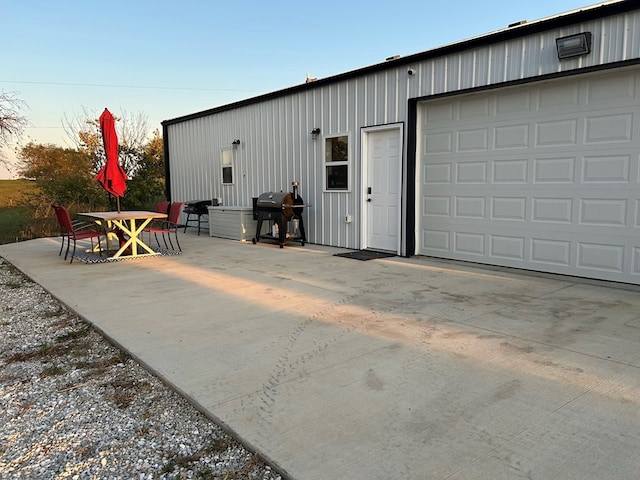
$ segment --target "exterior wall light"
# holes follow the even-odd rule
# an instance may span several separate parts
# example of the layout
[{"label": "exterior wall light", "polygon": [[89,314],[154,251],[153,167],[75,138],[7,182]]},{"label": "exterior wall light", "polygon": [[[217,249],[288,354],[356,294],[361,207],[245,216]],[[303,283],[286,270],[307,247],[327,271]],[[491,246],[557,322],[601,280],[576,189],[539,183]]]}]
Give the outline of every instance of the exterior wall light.
[{"label": "exterior wall light", "polygon": [[321,129],[319,127],[315,127],[310,133],[313,139],[316,140],[320,134],[321,133]]},{"label": "exterior wall light", "polygon": [[232,142],[232,147],[233,149],[237,149],[240,144],[241,143],[239,139],[237,139]]},{"label": "exterior wall light", "polygon": [[578,34],[562,37],[556,39],[557,53],[560,60],[590,53],[591,50],[592,36],[591,32],[584,32]]}]

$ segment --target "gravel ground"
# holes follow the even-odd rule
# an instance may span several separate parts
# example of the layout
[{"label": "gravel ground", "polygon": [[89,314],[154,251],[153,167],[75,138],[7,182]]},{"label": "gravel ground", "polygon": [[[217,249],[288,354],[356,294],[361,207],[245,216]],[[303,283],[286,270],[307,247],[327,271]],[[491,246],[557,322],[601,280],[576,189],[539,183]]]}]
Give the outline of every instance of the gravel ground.
[{"label": "gravel ground", "polygon": [[245,479],[280,480],[281,476],[233,439],[181,397],[121,351],[108,342],[88,324],[0,257],[0,479]]}]

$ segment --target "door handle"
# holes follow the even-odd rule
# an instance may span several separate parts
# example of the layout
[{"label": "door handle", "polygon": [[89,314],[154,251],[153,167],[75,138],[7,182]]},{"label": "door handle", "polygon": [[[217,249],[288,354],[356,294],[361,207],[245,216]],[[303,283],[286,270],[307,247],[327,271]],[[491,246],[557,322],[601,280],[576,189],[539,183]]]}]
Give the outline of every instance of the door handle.
[{"label": "door handle", "polygon": [[373,199],[369,198],[368,197],[367,202],[371,202],[372,200]]}]

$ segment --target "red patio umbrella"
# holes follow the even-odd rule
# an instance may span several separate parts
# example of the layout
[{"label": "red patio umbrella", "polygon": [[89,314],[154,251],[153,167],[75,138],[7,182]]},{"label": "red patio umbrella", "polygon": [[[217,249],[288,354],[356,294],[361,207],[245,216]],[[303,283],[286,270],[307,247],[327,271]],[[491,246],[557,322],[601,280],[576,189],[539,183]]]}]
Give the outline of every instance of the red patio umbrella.
[{"label": "red patio umbrella", "polygon": [[116,197],[117,201],[117,209],[120,213],[120,199],[125,193],[127,176],[119,161],[118,148],[118,138],[115,129],[115,122],[113,116],[106,107],[99,119],[100,127],[102,134],[106,158],[105,164],[96,176],[97,179],[105,190]]}]

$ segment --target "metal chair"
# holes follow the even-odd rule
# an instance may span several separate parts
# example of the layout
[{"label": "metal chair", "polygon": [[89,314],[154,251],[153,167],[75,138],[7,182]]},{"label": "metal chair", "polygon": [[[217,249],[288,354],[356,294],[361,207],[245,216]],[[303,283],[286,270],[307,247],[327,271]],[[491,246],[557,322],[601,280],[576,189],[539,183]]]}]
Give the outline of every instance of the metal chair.
[{"label": "metal chair", "polygon": [[161,201],[160,201],[156,204],[155,211],[155,212],[167,214],[169,213],[170,202],[165,200]]},{"label": "metal chair", "polygon": [[157,234],[161,234],[166,248],[168,249],[167,241],[167,237],[172,250],[175,249],[171,240],[171,233],[174,234],[179,251],[182,251],[178,240],[177,229],[183,227],[180,223],[180,217],[185,204],[185,202],[174,202],[170,204],[168,216],[166,220],[158,222],[146,228],[143,230],[149,234],[149,244],[151,241],[151,236],[152,232],[159,248],[160,245]]},{"label": "metal chair", "polygon": [[76,247],[76,242],[79,240],[91,239],[92,251],[94,246],[93,239],[98,237],[98,246],[101,256],[102,252],[100,241],[100,237],[104,235],[96,229],[96,225],[90,222],[72,221],[68,211],[65,206],[57,205],[52,205],[56,215],[61,231],[62,242],[59,257],[64,247],[65,238],[67,242],[67,246],[64,259],[66,260],[68,256],[71,242],[73,240],[74,247],[71,256],[70,263],[72,263],[75,255]]}]

